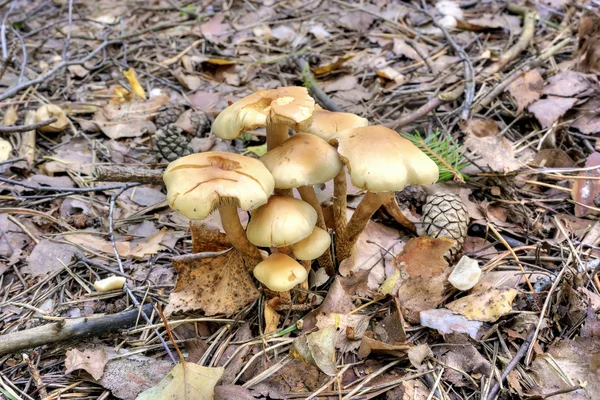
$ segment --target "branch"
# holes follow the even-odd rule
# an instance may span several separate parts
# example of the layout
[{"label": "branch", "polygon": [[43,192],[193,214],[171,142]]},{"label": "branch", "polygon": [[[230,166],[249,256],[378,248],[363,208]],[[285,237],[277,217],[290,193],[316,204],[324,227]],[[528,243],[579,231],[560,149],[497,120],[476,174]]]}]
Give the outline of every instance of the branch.
[{"label": "branch", "polygon": [[27,125],[15,126],[0,126],[0,133],[16,133],[25,132],[38,129],[44,126],[49,125],[54,122],[57,121],[57,117],[53,117],[46,120],[31,124]]},{"label": "branch", "polygon": [[97,166],[94,175],[95,181],[114,182],[137,182],[143,184],[148,184],[163,185],[163,178],[162,180],[163,170],[147,169],[112,165],[110,166]]},{"label": "branch", "polygon": [[301,72],[302,78],[305,85],[308,86],[310,91],[315,98],[328,110],[336,112],[343,112],[343,110],[320,88],[314,76],[310,70],[308,63],[302,57],[298,57],[294,59],[296,63]]}]

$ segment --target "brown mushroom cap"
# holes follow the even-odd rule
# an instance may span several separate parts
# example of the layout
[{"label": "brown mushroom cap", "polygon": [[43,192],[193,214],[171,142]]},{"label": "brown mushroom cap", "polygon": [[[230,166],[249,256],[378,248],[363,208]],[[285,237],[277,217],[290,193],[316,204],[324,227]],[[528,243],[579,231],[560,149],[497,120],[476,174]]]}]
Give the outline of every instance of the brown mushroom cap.
[{"label": "brown mushroom cap", "polygon": [[401,137],[397,132],[382,126],[368,126],[339,132],[329,142],[338,145],[338,152],[342,160],[346,164],[353,184],[357,187],[374,192],[381,192],[398,191],[409,185],[422,185],[435,183],[439,176],[439,170],[435,162],[408,140]]},{"label": "brown mushroom cap", "polygon": [[278,292],[284,292],[290,290],[298,284],[306,280],[308,275],[306,270],[303,266],[287,255],[280,253],[274,253],[256,266],[253,271],[255,278],[271,290]]},{"label": "brown mushroom cap", "polygon": [[309,236],[312,232],[315,226],[317,219],[317,214],[311,205],[301,200],[292,197],[282,196],[271,196],[268,203],[258,208],[252,213],[252,217],[247,227],[247,236],[250,242],[257,246],[266,247],[278,247],[287,246],[297,242]]},{"label": "brown mushroom cap", "polygon": [[48,125],[39,128],[40,132],[51,133],[61,132],[67,128],[69,122],[68,118],[65,113],[60,107],[53,104],[47,104],[38,108],[35,113],[35,122],[39,122],[47,120],[53,117],[57,117],[56,121]]},{"label": "brown mushroom cap", "polygon": [[215,135],[226,140],[232,140],[238,137],[244,131],[266,126],[268,115],[273,123],[286,125],[297,131],[303,130],[311,124],[315,104],[314,100],[308,93],[307,89],[303,87],[281,87],[273,90],[262,90],[237,101],[220,113],[216,118],[212,126],[212,130]]},{"label": "brown mushroom cap", "polygon": [[339,172],[343,166],[335,148],[319,137],[314,135],[303,133],[298,133],[288,139],[281,145],[269,151],[260,159],[274,177],[276,189],[287,189],[314,185],[326,182],[334,178]]},{"label": "brown mushroom cap", "polygon": [[312,123],[306,130],[306,132],[316,135],[328,142],[334,135],[337,132],[348,129],[363,127],[368,125],[368,120],[351,113],[337,112],[333,112],[325,110],[314,110]]},{"label": "brown mushroom cap", "polygon": [[172,162],[168,166],[163,176],[167,189],[167,198],[169,205],[190,219],[203,219],[222,204],[233,204],[244,210],[251,210],[265,204],[274,189],[274,181],[272,175],[260,161],[252,158],[232,153],[222,152],[206,152],[189,155]]},{"label": "brown mushroom cap", "polygon": [[313,260],[321,256],[329,247],[331,243],[331,237],[326,231],[316,226],[310,236],[298,242],[291,245],[291,248],[296,259],[301,260]]}]

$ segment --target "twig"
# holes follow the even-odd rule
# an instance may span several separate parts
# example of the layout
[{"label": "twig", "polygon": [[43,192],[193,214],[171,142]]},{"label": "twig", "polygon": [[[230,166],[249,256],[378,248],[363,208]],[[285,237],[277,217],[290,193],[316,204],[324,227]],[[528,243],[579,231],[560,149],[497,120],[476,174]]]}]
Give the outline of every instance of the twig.
[{"label": "twig", "polygon": [[16,133],[25,132],[38,129],[44,126],[49,125],[56,121],[57,121],[57,117],[51,117],[49,119],[35,123],[27,125],[13,126],[0,126],[0,133]]},{"label": "twig", "polygon": [[526,272],[519,259],[516,253],[512,248],[507,242],[502,235],[499,234],[499,233],[493,225],[493,224],[489,223],[488,226],[490,229],[498,239],[508,250],[516,262],[521,271],[526,282],[531,292],[533,293],[534,289],[532,285],[527,276]]},{"label": "twig", "polygon": [[507,366],[503,372],[501,376],[501,381],[496,383],[492,388],[489,393],[487,400],[493,400],[496,396],[500,389],[501,382],[503,382],[520,361],[522,359],[533,340],[535,335],[535,330],[532,330],[522,344],[515,356]]},{"label": "twig", "polygon": [[14,41],[8,53],[7,57],[2,60],[0,68],[0,80],[1,80],[5,73],[11,61],[15,51],[16,51],[17,45],[17,41]]},{"label": "twig", "polygon": [[344,111],[319,87],[319,86],[314,76],[310,70],[309,64],[301,57],[296,57],[295,62],[301,72],[303,82],[307,86],[314,97],[327,109],[331,111],[340,112]]},{"label": "twig", "polygon": [[[61,342],[67,340],[75,340],[117,332],[118,330],[128,328],[135,324],[139,310],[130,310],[114,314],[101,316],[95,316],[73,319],[65,319],[56,323],[43,325],[35,328],[14,332],[0,336],[0,355],[10,354],[25,349]],[[152,304],[145,304],[142,309],[145,313],[152,311]]]},{"label": "twig", "polygon": [[37,186],[14,180],[2,177],[0,177],[0,182],[4,182],[10,184],[24,187],[29,189],[43,191],[72,192],[82,193],[93,192],[105,191],[110,190],[120,189],[125,185],[115,185],[98,187],[82,188],[71,188],[57,187]]},{"label": "twig", "polygon": [[162,177],[164,171],[160,170],[153,170],[131,167],[113,165],[109,166],[97,166],[95,170],[94,177],[95,181],[114,182],[137,182],[141,184],[151,184],[160,185],[164,184]]}]

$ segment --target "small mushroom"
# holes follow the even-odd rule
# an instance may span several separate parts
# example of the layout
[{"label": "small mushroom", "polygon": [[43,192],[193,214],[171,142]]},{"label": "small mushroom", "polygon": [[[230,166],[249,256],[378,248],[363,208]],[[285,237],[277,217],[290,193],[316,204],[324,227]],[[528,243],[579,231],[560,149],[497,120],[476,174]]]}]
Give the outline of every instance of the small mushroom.
[{"label": "small mushroom", "polygon": [[113,275],[104,279],[98,280],[94,282],[94,287],[97,291],[101,292],[105,292],[115,290],[122,289],[126,281],[126,277],[118,277]]},{"label": "small mushroom", "polygon": [[461,258],[454,268],[448,279],[449,282],[456,288],[463,291],[469,290],[477,284],[481,276],[481,270],[479,267],[477,260],[472,259],[467,256],[462,256]]},{"label": "small mushroom", "polygon": [[53,104],[46,104],[37,109],[35,113],[35,123],[47,120],[55,116],[57,119],[56,121],[48,125],[39,128],[39,131],[46,133],[54,133],[61,132],[67,128],[69,122],[68,118],[65,113],[60,107]]},{"label": "small mushroom", "polygon": [[274,253],[256,266],[253,271],[255,278],[269,289],[276,292],[286,292],[293,288],[307,279],[308,274],[304,267],[292,258],[282,253]]},{"label": "small mushroom", "polygon": [[307,89],[303,87],[281,87],[273,90],[262,90],[237,101],[221,112],[216,118],[212,126],[212,132],[217,136],[225,140],[232,140],[240,136],[244,130],[251,130],[260,127],[266,127],[267,135],[267,146],[269,150],[278,146],[288,138],[288,126],[297,132],[302,131],[312,123],[312,117],[315,107],[314,99],[308,93]]},{"label": "small mushroom", "polygon": [[313,232],[317,219],[317,214],[311,205],[301,200],[291,197],[274,195],[270,197],[267,204],[260,207],[252,213],[252,217],[247,227],[247,236],[250,242],[257,246],[264,247],[283,247],[291,245],[307,237]]},{"label": "small mushroom", "polygon": [[356,241],[373,214],[394,191],[399,191],[408,185],[424,185],[436,182],[439,176],[439,170],[436,164],[424,153],[409,141],[401,137],[397,132],[382,126],[367,126],[338,132],[330,143],[337,146],[341,158],[348,168],[352,182],[356,187],[368,190],[363,199],[359,204],[342,234],[337,251],[337,257],[340,262],[349,256]]},{"label": "small mushroom", "polygon": [[247,211],[266,204],[274,189],[274,181],[272,175],[259,160],[232,153],[220,152],[204,152],[183,157],[169,164],[163,176],[167,189],[167,198],[169,205],[190,219],[203,220],[213,211],[218,209],[223,227],[231,243],[243,256],[249,270],[263,260],[259,250],[249,242],[238,215],[237,208]]},{"label": "small mushroom", "polygon": [[304,261],[307,260],[313,260],[319,257],[327,251],[331,243],[331,237],[326,231],[316,226],[311,234],[311,235],[300,241],[291,245],[292,251],[296,259]]}]

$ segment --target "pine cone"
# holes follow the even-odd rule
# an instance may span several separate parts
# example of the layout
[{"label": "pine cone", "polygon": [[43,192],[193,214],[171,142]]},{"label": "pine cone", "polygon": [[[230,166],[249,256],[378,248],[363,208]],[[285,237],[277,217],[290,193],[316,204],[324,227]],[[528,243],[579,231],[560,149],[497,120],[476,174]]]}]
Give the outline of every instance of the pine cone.
[{"label": "pine cone", "polygon": [[159,130],[156,135],[156,150],[164,159],[170,162],[184,156],[192,153],[192,152],[189,146],[189,140],[183,133],[181,129],[171,123],[164,129]]},{"label": "pine cone", "polygon": [[160,109],[158,115],[155,120],[155,124],[159,129],[164,128],[171,124],[175,123],[179,117],[185,110],[184,105],[170,103]]},{"label": "pine cone", "polygon": [[192,127],[194,133],[196,137],[204,137],[206,133],[210,132],[212,123],[210,119],[207,114],[201,111],[192,111],[190,116],[190,120]]},{"label": "pine cone", "polygon": [[467,234],[469,218],[466,206],[457,194],[436,194],[427,197],[426,203],[423,207],[423,215],[421,219],[422,224],[420,230],[420,234],[429,236],[433,238],[444,237],[453,239],[457,242],[449,251],[452,258],[461,250]]},{"label": "pine cone", "polygon": [[401,208],[401,209],[405,209],[412,205],[417,208],[421,207],[426,202],[427,198],[427,194],[422,186],[408,186],[401,191],[395,192],[396,197],[397,201]]}]

